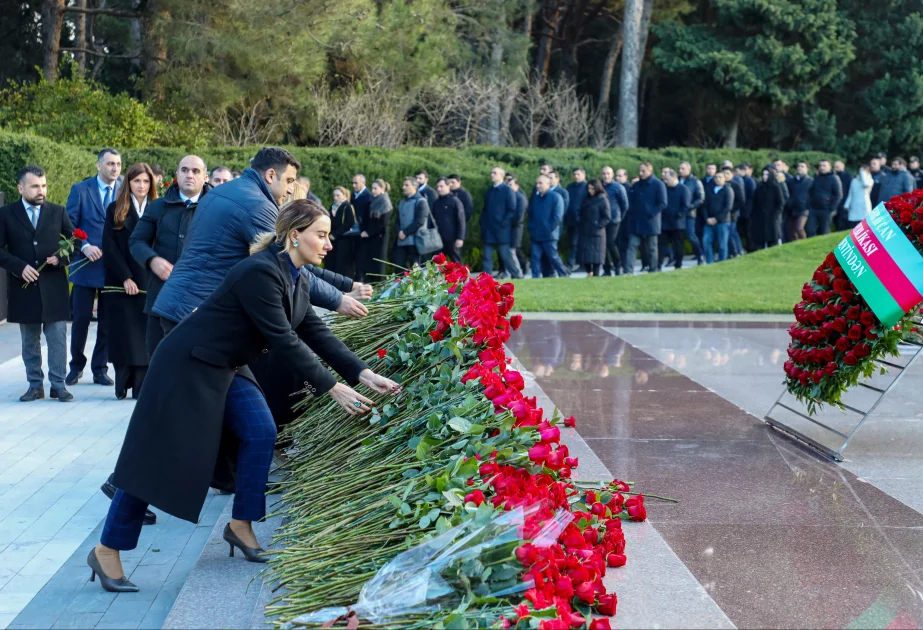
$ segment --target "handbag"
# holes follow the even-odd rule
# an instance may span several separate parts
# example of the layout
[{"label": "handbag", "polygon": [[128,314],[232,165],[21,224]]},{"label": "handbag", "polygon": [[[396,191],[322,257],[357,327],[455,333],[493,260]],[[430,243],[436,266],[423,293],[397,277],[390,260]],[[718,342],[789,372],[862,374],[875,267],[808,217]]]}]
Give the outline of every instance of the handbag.
[{"label": "handbag", "polygon": [[424,257],[443,249],[443,241],[433,218],[431,211],[427,208],[427,216],[424,224],[414,235],[415,239],[414,244],[419,254]]},{"label": "handbag", "polygon": [[358,237],[361,233],[362,230],[356,216],[354,207],[350,204],[352,211],[354,221],[352,225],[349,230],[342,234],[341,237],[345,238],[350,237]]}]

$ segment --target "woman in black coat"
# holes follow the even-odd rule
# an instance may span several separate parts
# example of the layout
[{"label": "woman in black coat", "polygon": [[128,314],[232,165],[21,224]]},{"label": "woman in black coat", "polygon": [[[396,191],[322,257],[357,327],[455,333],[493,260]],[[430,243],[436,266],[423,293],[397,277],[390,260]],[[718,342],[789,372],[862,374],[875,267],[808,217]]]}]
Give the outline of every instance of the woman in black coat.
[{"label": "woman in black coat", "polygon": [[587,195],[582,202],[578,223],[579,232],[577,250],[577,262],[583,265],[589,277],[601,275],[601,265],[605,263],[606,243],[606,229],[611,217],[611,210],[606,191],[598,178],[587,183]]},{"label": "woman in black coat", "polygon": [[376,282],[382,280],[385,273],[384,263],[379,261],[387,260],[387,247],[389,240],[389,224],[393,207],[389,195],[391,189],[389,183],[381,179],[377,179],[372,183],[371,188],[372,199],[369,208],[368,216],[359,216],[361,231],[359,245],[359,258],[363,266],[363,277],[365,282]]},{"label": "woman in black coat", "polygon": [[326,262],[325,268],[336,273],[351,277],[355,277],[355,238],[358,234],[351,232],[358,221],[355,210],[349,201],[349,195],[344,187],[336,187],[333,192],[334,202],[330,209],[331,225],[331,240],[334,247],[332,254]]},{"label": "woman in black coat", "polygon": [[266,562],[250,524],[265,517],[265,491],[277,432],[265,400],[245,366],[270,348],[303,380],[305,390],[317,396],[328,394],[350,414],[368,414],[373,402],[338,381],[319,361],[315,353],[351,384],[361,383],[378,393],[398,392],[398,384],[373,372],[332,334],[310,306],[308,276],[300,271],[305,264],[318,265],[332,248],[329,240],[330,220],[322,206],[298,199],[279,212],[275,234],[263,234],[251,249],[252,256],[234,266],[215,291],[164,338],[155,352],[120,453],[113,480],[117,490],[111,504],[99,545],[89,553],[88,563],[106,591],[138,591],[124,576],[118,551],[133,549],[137,544],[145,510],[149,503],[179,518],[196,522],[212,480],[236,473],[235,495],[231,523],[224,529],[224,539],[252,562]]},{"label": "woman in black coat", "polygon": [[138,398],[149,363],[146,341],[147,319],[144,310],[146,298],[144,291],[149,284],[149,272],[134,259],[129,250],[129,238],[150,201],[158,198],[153,172],[146,163],[136,163],[129,168],[125,177],[127,184],[122,186],[116,199],[107,209],[103,235],[105,286],[123,288],[124,292],[112,292],[104,302],[109,314],[109,359],[115,366],[115,392],[118,399],[125,399],[130,387],[134,398]]},{"label": "woman in black coat", "polygon": [[762,170],[762,176],[754,195],[751,218],[749,239],[752,249],[762,249],[776,245],[780,242],[782,234],[782,224],[785,201],[782,189],[776,180],[775,168],[767,167]]}]

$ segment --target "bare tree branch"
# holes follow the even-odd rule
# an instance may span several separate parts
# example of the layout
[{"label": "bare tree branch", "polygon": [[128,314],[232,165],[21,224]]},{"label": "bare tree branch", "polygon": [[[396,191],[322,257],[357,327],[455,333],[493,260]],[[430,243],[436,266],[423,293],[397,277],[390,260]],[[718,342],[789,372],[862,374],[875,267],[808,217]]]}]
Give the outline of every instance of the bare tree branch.
[{"label": "bare tree branch", "polygon": [[66,13],[70,12],[94,15],[105,15],[135,19],[141,19],[142,13],[138,11],[108,8],[89,8],[73,6],[67,6],[62,10]]}]

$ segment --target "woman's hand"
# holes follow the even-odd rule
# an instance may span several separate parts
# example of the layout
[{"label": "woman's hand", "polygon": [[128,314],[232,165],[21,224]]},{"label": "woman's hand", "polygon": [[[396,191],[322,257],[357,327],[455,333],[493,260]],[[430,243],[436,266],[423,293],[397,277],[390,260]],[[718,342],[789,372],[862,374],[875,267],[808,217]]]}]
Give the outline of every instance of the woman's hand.
[{"label": "woman's hand", "polygon": [[403,230],[400,230],[398,234],[398,239],[400,240],[404,240],[406,239],[406,235]]},{"label": "woman's hand", "polygon": [[378,393],[389,393],[396,394],[401,391],[401,387],[395,382],[385,377],[381,376],[366,368],[360,374],[359,378],[360,382]]},{"label": "woman's hand", "polygon": [[345,384],[337,383],[328,393],[345,411],[351,415],[363,415],[369,413],[374,403]]},{"label": "woman's hand", "polygon": [[138,295],[139,290],[136,284],[133,279],[129,278],[123,282],[123,286],[127,295],[131,296]]}]

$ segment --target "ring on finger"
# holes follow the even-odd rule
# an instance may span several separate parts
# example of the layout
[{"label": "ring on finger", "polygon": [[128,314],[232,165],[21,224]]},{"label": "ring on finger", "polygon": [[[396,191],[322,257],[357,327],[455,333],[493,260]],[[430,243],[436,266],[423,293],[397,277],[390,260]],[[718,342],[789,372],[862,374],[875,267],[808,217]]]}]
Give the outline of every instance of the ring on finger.
[{"label": "ring on finger", "polygon": [[362,405],[363,404],[359,401],[355,401],[354,404],[354,405],[356,408],[360,408]]}]

